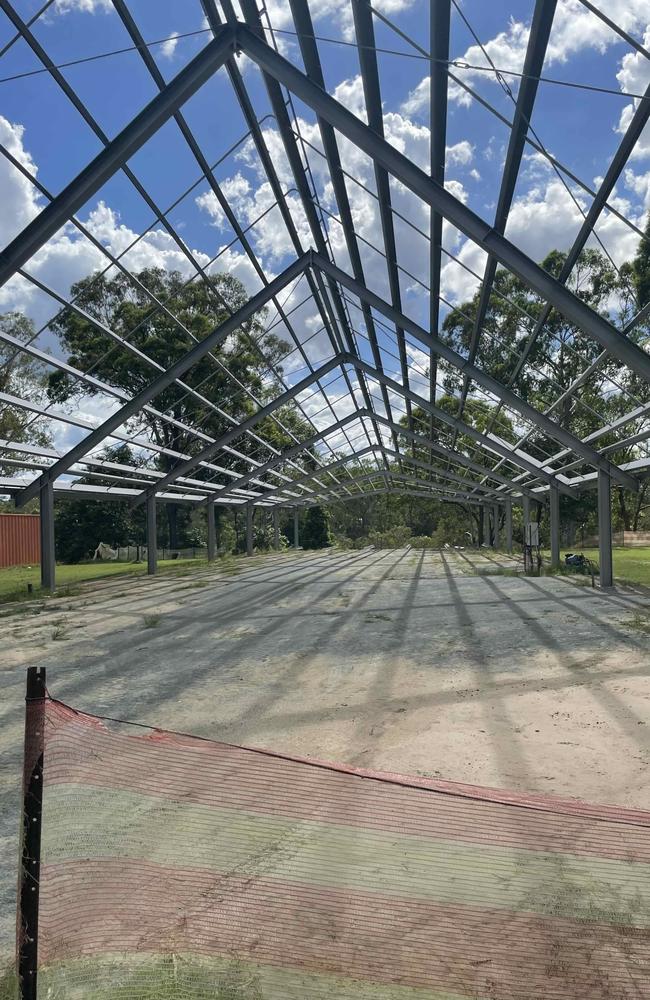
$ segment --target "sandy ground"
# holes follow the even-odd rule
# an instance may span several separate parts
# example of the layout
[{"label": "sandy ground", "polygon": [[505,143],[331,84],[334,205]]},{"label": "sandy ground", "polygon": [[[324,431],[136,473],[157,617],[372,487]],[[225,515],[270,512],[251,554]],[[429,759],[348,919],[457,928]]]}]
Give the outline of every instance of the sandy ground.
[{"label": "sandy ground", "polygon": [[226,576],[213,569],[182,578],[127,579],[92,585],[78,597],[57,599],[1,618],[0,701],[2,771],[0,775],[0,952],[12,949],[25,667],[45,664],[51,694],[81,709],[238,742],[368,767],[444,777],[491,786],[556,793],[598,802],[650,807],[650,636],[634,626],[635,616],[650,609],[650,595],[622,589],[605,594],[560,578],[533,579],[475,573],[510,565],[503,556],[466,552],[423,552],[406,549],[356,552],[290,553],[239,561],[240,572]]}]

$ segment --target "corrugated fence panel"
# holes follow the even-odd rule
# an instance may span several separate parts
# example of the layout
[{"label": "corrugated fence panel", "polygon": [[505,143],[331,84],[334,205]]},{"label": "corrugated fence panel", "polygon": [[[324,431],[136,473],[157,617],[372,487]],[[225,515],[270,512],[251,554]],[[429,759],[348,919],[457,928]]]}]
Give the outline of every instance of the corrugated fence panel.
[{"label": "corrugated fence panel", "polygon": [[0,567],[35,564],[40,563],[40,545],[39,516],[30,514],[0,514]]}]

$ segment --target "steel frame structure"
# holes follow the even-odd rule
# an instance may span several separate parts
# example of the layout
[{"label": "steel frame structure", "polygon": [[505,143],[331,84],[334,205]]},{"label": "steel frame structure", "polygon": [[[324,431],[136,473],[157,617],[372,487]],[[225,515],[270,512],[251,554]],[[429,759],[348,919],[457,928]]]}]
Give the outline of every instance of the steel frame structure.
[{"label": "steel frame structure", "polygon": [[[278,540],[277,510],[397,493],[480,506],[494,513],[495,534],[503,511],[507,547],[512,548],[512,501],[549,503],[552,562],[559,560],[559,498],[598,484],[603,586],[611,585],[611,488],[637,489],[650,468],[647,452],[619,464],[607,457],[615,450],[638,447],[650,437],[650,405],[640,401],[622,417],[582,439],[555,416],[565,402],[584,407],[580,390],[613,358],[645,385],[650,384],[650,355],[629,334],[650,315],[647,305],[620,331],[567,287],[575,264],[605,211],[621,216],[608,200],[650,118],[650,87],[637,107],[556,279],[505,237],[526,143],[548,158],[556,172],[591,190],[548,153],[531,125],[557,0],[536,0],[520,88],[511,122],[450,71],[451,0],[430,3],[430,160],[427,174],[386,139],[375,31],[378,22],[419,47],[366,0],[351,0],[366,122],[328,92],[308,0],[288,0],[297,42],[292,58],[278,50],[273,24],[254,0],[240,0],[241,21],[230,0],[199,0],[213,38],[167,83],[125,0],[113,0],[114,9],[158,92],[115,137],[109,139],[64,75],[9,0],[0,0],[1,8],[21,39],[102,144],[100,152],[54,196],[7,149],[0,151],[48,202],[0,253],[0,286],[17,276],[30,282],[62,312],[71,310],[107,339],[107,348],[129,352],[153,371],[150,382],[133,396],[35,346],[0,332],[6,346],[115,401],[115,409],[97,426],[38,401],[0,395],[0,404],[86,432],[66,451],[0,440],[0,461],[24,475],[0,478],[0,492],[11,494],[19,507],[39,496],[42,510],[43,585],[54,587],[52,510],[55,495],[110,498],[146,505],[149,537],[155,537],[156,503],[227,504],[246,507],[250,542],[254,507],[271,510]],[[189,191],[206,184],[261,285],[240,309],[221,302],[229,317],[198,342],[169,306],[142,286],[121,255],[112,254],[79,220],[78,213],[120,171],[152,210],[155,221],[189,261],[191,277],[217,296],[208,268],[218,265],[221,249],[208,263],[198,261],[136,173],[131,160],[164,125],[174,122],[201,175]],[[165,369],[129,340],[95,318],[30,272],[30,261],[65,224],[72,224],[122,274],[187,337],[188,350]],[[182,107],[223,68],[227,74],[235,104],[270,191],[294,257],[279,275],[268,276],[239,217],[189,124]],[[448,80],[452,79],[509,126],[510,132],[494,220],[485,221],[444,186]],[[517,389],[517,380],[555,310],[601,347],[600,356],[541,413]],[[545,303],[506,384],[498,381],[480,366],[482,337],[499,267],[512,272]],[[442,259],[445,220],[487,253],[467,356],[457,353],[440,338]],[[273,398],[257,399],[213,352],[266,307],[290,339],[291,374],[269,366],[277,391]],[[429,210],[428,329],[410,318],[403,302],[396,220],[410,224],[394,206],[394,185],[407,189]],[[368,190],[378,214],[388,299],[369,286],[362,250],[371,246],[356,229],[350,198],[352,179],[343,167],[342,143],[352,144],[372,162],[375,190]],[[216,438],[154,406],[156,398],[172,384],[224,419],[229,429]],[[145,414],[176,426],[194,442],[188,454],[165,448],[129,424]],[[127,441],[150,457],[165,456],[172,470],[108,462],[96,453],[107,441]],[[234,394],[223,400],[192,380],[196,363],[206,359],[230,380]],[[463,384],[454,414],[439,405],[437,387],[441,370],[460,372]],[[258,68],[271,112],[260,114],[237,60],[243,54]],[[327,170],[336,212],[323,208],[312,177],[310,155],[318,155]],[[488,429],[479,431],[464,415],[471,395],[495,404]],[[328,348],[315,358],[298,321],[306,303]],[[301,441],[282,422],[282,409],[293,401],[313,431]],[[291,175],[291,189],[283,185],[265,133],[270,127],[279,137]],[[268,418],[289,434],[292,446],[279,450],[254,428]],[[295,101],[318,128],[322,150],[303,138]],[[506,411],[518,432],[515,442],[498,433],[500,411]],[[233,416],[228,405],[244,396],[256,407],[245,419]],[[342,228],[345,267],[333,250],[329,222]],[[641,47],[589,3],[585,5],[639,51]],[[214,519],[208,517],[208,554],[215,555]],[[412,359],[415,350],[429,358],[428,372]],[[296,198],[305,225],[299,225],[289,195]],[[545,454],[538,440],[551,441],[556,452]],[[301,302],[292,301],[301,282],[307,293]],[[264,337],[252,345],[264,360]],[[155,573],[155,548],[148,569]],[[96,475],[102,486],[87,484]]]}]

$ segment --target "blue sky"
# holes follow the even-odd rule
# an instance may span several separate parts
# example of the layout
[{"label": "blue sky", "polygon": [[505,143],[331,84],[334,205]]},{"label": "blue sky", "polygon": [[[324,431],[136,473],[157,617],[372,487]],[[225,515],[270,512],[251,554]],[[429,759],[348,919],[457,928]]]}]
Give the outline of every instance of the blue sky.
[{"label": "blue sky", "polygon": [[[548,77],[613,89],[612,95],[541,83],[532,125],[544,146],[591,188],[605,172],[634,106],[620,91],[642,92],[650,81],[649,63],[576,0],[559,0],[544,71]],[[268,277],[280,272],[294,256],[290,243],[250,143],[238,143],[247,130],[226,75],[221,70],[182,110],[215,172],[243,227],[254,224],[249,235]],[[0,83],[0,141],[52,193],[58,192],[103,146],[48,73]],[[449,103],[446,182],[450,191],[492,222],[509,130],[492,114],[452,85]],[[528,148],[520,171],[507,236],[538,261],[552,248],[568,249],[582,220],[570,194],[587,210],[591,197],[569,180],[565,188],[545,160]],[[387,26],[376,20],[377,46],[405,54],[378,53],[386,137],[426,169],[428,162],[428,62]],[[158,92],[137,52],[129,52],[61,70],[105,134],[113,136]],[[129,46],[130,40],[109,0],[56,0],[32,28],[37,39],[56,64]],[[219,253],[216,267],[234,272],[252,293],[259,283],[203,180],[169,212],[169,220],[203,267]],[[169,80],[209,41],[209,33],[174,39],[206,28],[199,0],[131,0],[129,7],[145,40],[168,39],[151,50],[164,77]],[[319,44],[327,88],[356,114],[365,115],[357,54],[352,45],[350,0],[310,0]],[[522,69],[533,5],[529,0],[462,0],[461,12],[499,69]],[[172,121],[130,161],[134,172],[164,212],[199,178],[198,166]],[[114,254],[120,253],[153,223],[151,210],[120,172],[77,215]],[[100,253],[69,225],[31,260],[26,269],[64,295],[74,281],[105,264]],[[422,323],[427,315],[428,241],[398,219],[396,227],[405,311]],[[0,162],[0,243],[8,242],[46,203],[4,158]],[[367,244],[381,244],[379,216],[373,197],[347,181],[368,284],[388,298],[385,264]],[[650,135],[646,130],[612,199],[618,210],[642,228],[650,202]],[[191,267],[169,235],[156,224],[124,259],[132,270],[155,264],[191,273]],[[430,45],[427,0],[377,0],[375,6],[425,50]],[[0,310],[24,309],[41,327],[56,310],[51,299],[19,278],[0,291]],[[650,16],[646,0],[608,0],[606,13],[639,40],[650,46]],[[639,237],[613,215],[605,215],[597,230],[616,264],[632,257]],[[454,72],[509,119],[514,103],[490,73],[454,68]],[[283,55],[301,65],[288,3],[270,0],[267,6]],[[445,256],[441,294],[451,303],[461,302],[475,291],[477,278]],[[451,36],[451,58],[485,66],[485,57],[458,12],[453,10]],[[444,246],[476,274],[483,273],[484,253],[447,224],[443,236]],[[423,232],[428,229],[428,210],[399,184],[391,183],[395,208]],[[39,68],[39,61],[20,40],[0,59],[1,78]],[[372,164],[344,141],[339,143],[345,169],[373,192]],[[239,61],[259,119],[269,114],[268,100],[257,69],[244,57]],[[308,153],[318,193],[325,209],[337,213],[322,156]],[[286,191],[294,186],[271,119],[262,126]],[[302,136],[320,149],[320,137],[312,113],[296,103]],[[298,197],[289,192],[288,200],[305,247],[312,243]],[[332,220],[330,234],[335,258],[342,268],[350,265],[339,226]],[[296,316],[305,339],[315,329],[313,311],[306,307]],[[18,0],[14,8],[27,20],[41,5],[40,0]],[[13,37],[14,29],[0,13],[0,47]],[[324,339],[310,341],[314,362],[327,350]],[[45,328],[40,343],[57,351]],[[516,98],[518,80],[505,76]],[[413,352],[415,366],[425,362]]]}]

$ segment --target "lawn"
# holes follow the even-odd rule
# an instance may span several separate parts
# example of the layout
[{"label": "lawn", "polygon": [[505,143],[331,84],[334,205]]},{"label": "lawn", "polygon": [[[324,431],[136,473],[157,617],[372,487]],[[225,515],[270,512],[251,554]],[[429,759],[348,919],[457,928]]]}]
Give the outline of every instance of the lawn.
[{"label": "lawn", "polygon": [[[650,587],[650,547],[629,548],[615,547],[613,551],[613,566],[615,578],[621,582],[633,584],[640,584]],[[580,549],[576,547],[573,551],[579,551],[598,565],[599,559],[598,549]],[[562,562],[567,550],[561,549]]]},{"label": "lawn", "polygon": [[[58,564],[56,568],[56,582],[58,588],[71,588],[84,581],[109,577],[130,576],[137,574],[146,574],[147,565],[145,561],[138,563],[112,562],[93,562],[70,565]],[[43,596],[40,587],[40,567],[35,565],[4,568],[0,568],[0,603],[4,603],[27,598],[27,583],[33,584],[34,597]],[[158,560],[158,572],[163,573],[173,571],[190,572],[194,569],[207,567],[207,559],[198,557],[192,559]]]}]

